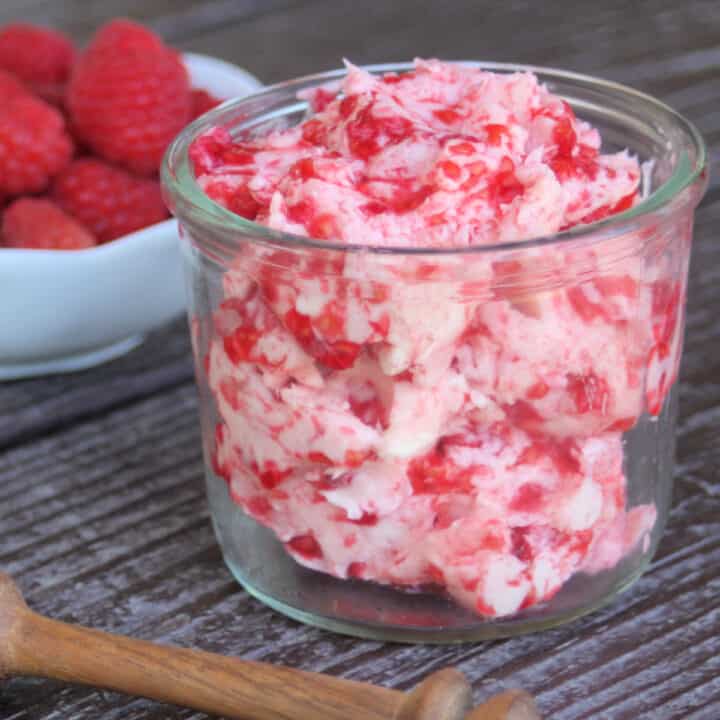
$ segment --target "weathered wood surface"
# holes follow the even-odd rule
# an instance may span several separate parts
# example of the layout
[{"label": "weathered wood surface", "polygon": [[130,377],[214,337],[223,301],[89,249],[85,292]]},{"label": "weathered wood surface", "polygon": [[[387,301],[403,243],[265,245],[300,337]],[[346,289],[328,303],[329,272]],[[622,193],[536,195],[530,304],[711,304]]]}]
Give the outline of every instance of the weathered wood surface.
[{"label": "weathered wood surface", "polygon": [[[629,592],[607,608],[567,627],[523,638],[457,647],[411,647],[358,641],[303,627],[264,608],[240,590],[224,567],[209,525],[203,487],[196,403],[185,325],[181,320],[130,355],[104,367],[73,375],[0,385],[0,569],[13,573],[34,608],[51,616],[119,632],[405,688],[443,665],[456,664],[472,678],[478,697],[518,684],[535,693],[545,714],[554,720],[717,720],[720,716],[720,245],[720,182],[715,177],[697,218],[683,370],[675,501],[669,526],[651,571]],[[408,59],[415,55],[526,61],[600,74],[657,94],[693,119],[705,134],[714,164],[720,157],[720,7],[715,0],[589,3],[481,2],[462,0],[443,2],[320,0],[111,0],[89,3],[78,0],[2,0],[0,22],[17,19],[54,23],[84,41],[96,24],[119,13],[147,22],[183,49],[212,53],[243,65],[267,82],[338,65],[342,55],[356,62]],[[196,713],[113,694],[19,678],[0,686],[0,720],[145,720],[205,718]]]}]

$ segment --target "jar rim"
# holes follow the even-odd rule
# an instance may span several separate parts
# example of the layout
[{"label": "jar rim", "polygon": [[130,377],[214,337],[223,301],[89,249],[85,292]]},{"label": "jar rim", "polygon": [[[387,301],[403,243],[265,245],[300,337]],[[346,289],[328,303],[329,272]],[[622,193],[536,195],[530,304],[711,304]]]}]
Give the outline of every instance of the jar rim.
[{"label": "jar rim", "polygon": [[[654,97],[625,85],[593,76],[555,68],[523,64],[476,61],[449,61],[465,66],[493,72],[536,74],[542,82],[556,80],[578,83],[613,96],[627,98],[665,116],[694,148],[695,156],[692,162],[683,152],[669,178],[632,208],[592,223],[580,225],[552,234],[505,242],[457,247],[419,247],[353,244],[323,240],[273,229],[240,216],[215,202],[201,189],[194,176],[189,157],[190,145],[203,133],[219,125],[230,115],[235,115],[251,102],[279,91],[289,92],[340,80],[347,74],[347,67],[295,78],[268,86],[257,92],[239,99],[229,100],[191,123],[178,135],[167,149],[161,168],[161,180],[165,197],[173,213],[182,221],[188,218],[221,234],[231,231],[257,242],[289,249],[307,249],[389,255],[450,256],[531,249],[580,241],[590,238],[595,241],[635,231],[651,213],[666,209],[684,191],[700,180],[704,184],[696,198],[696,205],[707,183],[707,149],[703,138],[696,126],[681,114]],[[415,68],[413,62],[365,65],[360,68],[371,73],[402,72]]]}]

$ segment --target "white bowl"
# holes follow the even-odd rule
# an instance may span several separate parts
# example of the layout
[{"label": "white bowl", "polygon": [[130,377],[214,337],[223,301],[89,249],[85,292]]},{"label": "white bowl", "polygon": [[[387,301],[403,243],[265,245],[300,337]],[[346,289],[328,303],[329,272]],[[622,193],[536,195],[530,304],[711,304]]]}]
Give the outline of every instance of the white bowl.
[{"label": "white bowl", "polygon": [[[167,220],[95,248],[78,251],[23,250],[0,248],[0,380],[4,380],[83,369],[117,357],[138,345],[146,333],[164,324],[184,311],[185,291],[176,220]],[[247,95],[261,87],[261,83],[243,69],[218,59],[196,54],[185,54],[183,58],[195,87],[203,88],[222,99]]]}]

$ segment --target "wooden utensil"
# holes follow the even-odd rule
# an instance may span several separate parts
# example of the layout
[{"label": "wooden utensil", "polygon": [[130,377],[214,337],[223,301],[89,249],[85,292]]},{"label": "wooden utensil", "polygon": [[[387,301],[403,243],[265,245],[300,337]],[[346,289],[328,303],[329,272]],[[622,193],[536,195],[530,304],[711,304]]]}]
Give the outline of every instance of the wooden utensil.
[{"label": "wooden utensil", "polygon": [[101,632],[52,620],[30,610],[10,577],[0,573],[0,677],[11,675],[38,676],[113,690],[242,720],[426,720],[541,720],[532,698],[527,693],[517,690],[502,693],[470,711],[471,689],[464,675],[451,667],[434,673],[408,694],[377,686],[289,668],[231,658],[200,651],[170,647]]}]

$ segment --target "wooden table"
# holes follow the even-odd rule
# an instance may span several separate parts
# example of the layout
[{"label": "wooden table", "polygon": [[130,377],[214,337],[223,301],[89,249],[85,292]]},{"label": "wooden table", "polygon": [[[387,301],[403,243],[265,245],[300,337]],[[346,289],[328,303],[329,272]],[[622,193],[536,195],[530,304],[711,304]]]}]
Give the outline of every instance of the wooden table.
[{"label": "wooden table", "polygon": [[[456,647],[414,647],[359,641],[304,627],[270,611],[243,593],[225,568],[211,530],[204,496],[196,398],[184,320],[152,336],[142,348],[108,365],[82,373],[0,385],[0,568],[15,575],[33,607],[51,616],[117,632],[407,688],[431,671],[452,663],[470,675],[479,698],[504,686],[520,685],[535,693],[544,712],[554,720],[717,720],[720,716],[720,261],[720,182],[715,178],[697,217],[681,395],[675,502],[669,526],[651,570],[630,591],[607,608],[569,626],[529,637]],[[510,60],[557,66],[607,76],[656,94],[692,118],[705,134],[713,160],[720,156],[720,9],[717,0],[570,3],[446,1],[436,2],[345,0],[107,0],[87,4],[77,0],[2,0],[0,22],[19,18],[54,23],[83,42],[98,23],[121,13],[144,21],[182,49],[214,54],[243,65],[267,82],[337,66],[343,56],[360,63],[425,56]],[[4,720],[152,720],[206,716],[119,695],[19,678],[0,687],[0,717]]]}]

